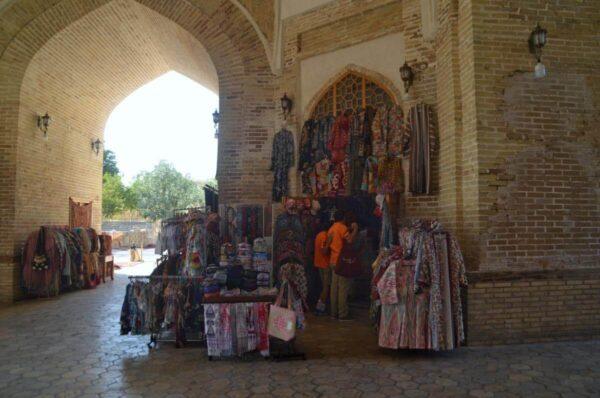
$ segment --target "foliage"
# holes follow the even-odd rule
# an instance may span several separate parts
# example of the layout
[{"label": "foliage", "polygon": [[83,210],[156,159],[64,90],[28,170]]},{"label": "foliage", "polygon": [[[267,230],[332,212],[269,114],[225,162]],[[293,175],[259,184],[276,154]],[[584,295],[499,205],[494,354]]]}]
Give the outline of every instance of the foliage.
[{"label": "foliage", "polygon": [[124,186],[119,175],[115,174],[105,173],[103,176],[102,208],[104,218],[109,218],[121,212],[126,209],[125,201],[125,197],[127,189]]},{"label": "foliage", "polygon": [[206,185],[208,185],[216,189],[218,188],[218,182],[215,178],[211,178],[213,179],[210,179],[202,181],[199,182],[199,186],[202,188]]},{"label": "foliage", "polygon": [[203,201],[203,195],[199,186],[193,181],[176,170],[173,165],[165,161],[161,161],[151,172],[144,172],[137,176],[131,187],[131,194],[137,202],[138,208],[143,216],[153,220],[167,218],[171,216],[173,210],[202,205]]},{"label": "foliage", "polygon": [[103,153],[103,174],[109,174],[114,176],[119,174],[119,169],[117,165],[116,156],[114,152],[110,150],[105,149]]}]

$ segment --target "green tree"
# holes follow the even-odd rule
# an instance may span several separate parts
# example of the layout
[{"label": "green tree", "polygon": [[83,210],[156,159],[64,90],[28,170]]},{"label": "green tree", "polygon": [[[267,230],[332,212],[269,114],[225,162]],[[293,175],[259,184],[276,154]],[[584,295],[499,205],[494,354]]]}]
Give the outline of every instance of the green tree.
[{"label": "green tree", "polygon": [[218,188],[218,181],[214,178],[210,178],[212,179],[203,180],[199,182],[199,186],[202,187],[203,187],[206,185],[212,186],[214,188]]},{"label": "green tree", "polygon": [[202,205],[203,201],[203,195],[200,189],[196,183],[176,170],[173,165],[165,161],[161,161],[152,171],[139,174],[136,178],[131,187],[132,192],[129,194],[137,199],[138,208],[143,216],[152,220],[156,220],[166,218],[172,215],[172,210]]},{"label": "green tree", "polygon": [[119,175],[115,174],[105,173],[103,176],[103,184],[102,203],[103,217],[109,218],[125,210],[125,197],[127,189],[124,186]]},{"label": "green tree", "polygon": [[110,150],[105,149],[103,153],[103,174],[118,175],[119,173],[119,169],[117,165],[116,156],[114,152]]}]

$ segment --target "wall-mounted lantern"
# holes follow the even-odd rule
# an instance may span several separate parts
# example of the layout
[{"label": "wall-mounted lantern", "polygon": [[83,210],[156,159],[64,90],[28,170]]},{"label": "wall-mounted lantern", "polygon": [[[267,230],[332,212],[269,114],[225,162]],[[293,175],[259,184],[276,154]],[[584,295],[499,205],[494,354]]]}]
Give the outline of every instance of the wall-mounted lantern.
[{"label": "wall-mounted lantern", "polygon": [[399,68],[400,75],[405,87],[405,92],[408,93],[410,88],[412,85],[414,77],[414,73],[412,68],[405,61],[404,65]]},{"label": "wall-mounted lantern", "polygon": [[546,43],[547,39],[547,30],[541,27],[538,23],[530,34],[529,41],[530,52],[534,55],[537,61],[534,71],[534,78],[542,78],[546,76],[546,68],[542,62],[541,63],[542,50]]},{"label": "wall-mounted lantern", "polygon": [[44,138],[47,138],[47,135],[48,127],[51,123],[51,118],[47,112],[44,116],[38,116],[37,119],[37,127],[43,132],[44,136]]},{"label": "wall-mounted lantern", "polygon": [[219,139],[219,129],[220,117],[220,113],[217,111],[219,110],[215,110],[212,115],[214,124],[215,132],[215,138]]},{"label": "wall-mounted lantern", "polygon": [[283,111],[284,119],[290,114],[292,108],[293,102],[287,95],[288,94],[284,93],[284,96],[280,98],[282,111]]},{"label": "wall-mounted lantern", "polygon": [[95,151],[96,156],[98,156],[100,151],[100,147],[102,146],[102,141],[99,139],[93,140],[92,138],[91,144],[91,148],[94,153]]}]

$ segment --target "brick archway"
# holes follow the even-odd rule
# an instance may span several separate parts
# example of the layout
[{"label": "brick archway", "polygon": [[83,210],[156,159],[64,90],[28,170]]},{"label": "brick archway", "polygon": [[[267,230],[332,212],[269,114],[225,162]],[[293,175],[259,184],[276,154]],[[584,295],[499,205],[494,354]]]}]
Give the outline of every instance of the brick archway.
[{"label": "brick archway", "polygon": [[[129,92],[165,72],[165,65],[195,79],[193,66],[168,64],[149,66],[147,62],[132,66],[130,76],[120,70],[129,66],[119,65],[119,52],[108,53],[109,60],[91,43],[72,41],[60,48],[53,42],[87,27],[80,22],[101,23],[100,16],[128,22],[124,12],[115,12],[114,5],[129,5],[133,21],[141,18],[135,7],[145,10],[159,24],[155,26],[161,35],[162,18],[177,25],[168,29],[184,31],[190,38],[190,46],[203,47],[214,69],[213,89],[220,94],[221,121],[217,178],[220,182],[222,198],[226,202],[241,201],[241,197],[256,202],[266,202],[268,189],[268,141],[273,132],[274,117],[273,90],[270,65],[263,44],[245,15],[230,1],[199,2],[183,0],[66,0],[50,2],[41,6],[39,2],[23,0],[0,11],[0,19],[16,21],[7,31],[11,34],[0,39],[0,178],[3,182],[0,189],[0,302],[12,301],[17,294],[20,244],[34,226],[45,224],[64,224],[67,206],[62,204],[62,197],[99,194],[101,190],[101,163],[89,154],[89,138],[100,136],[109,113]],[[74,106],[61,110],[50,128],[48,141],[44,141],[35,124],[35,117],[57,102],[73,104],[78,101],[92,105],[78,109]],[[67,70],[76,63],[55,64],[62,57],[68,60],[69,54],[50,51],[56,48],[76,50],[80,46],[89,45],[89,69]],[[157,37],[153,37],[147,47],[139,48],[139,59],[154,51],[175,62],[180,58],[169,44],[156,44]],[[94,82],[93,65],[101,64],[108,68],[113,62],[115,82]],[[80,173],[68,172],[69,179],[59,175],[62,165],[71,163],[85,169]],[[49,87],[61,66],[65,74],[60,81],[64,90]],[[90,112],[87,120],[102,121],[91,125],[77,122],[80,112]],[[241,151],[249,142],[256,151],[251,154]],[[95,214],[98,225],[101,207],[98,199]],[[88,99],[103,97],[107,100],[100,103]],[[191,63],[198,51],[185,58]],[[111,26],[118,31],[124,25]],[[251,185],[243,193],[240,188]],[[115,49],[124,44],[116,42]]]}]

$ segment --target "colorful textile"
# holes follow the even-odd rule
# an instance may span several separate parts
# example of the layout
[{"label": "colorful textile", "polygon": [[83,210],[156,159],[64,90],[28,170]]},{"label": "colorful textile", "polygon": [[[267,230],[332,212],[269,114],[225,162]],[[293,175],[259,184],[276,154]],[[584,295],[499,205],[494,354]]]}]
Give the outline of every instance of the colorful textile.
[{"label": "colorful textile", "polygon": [[377,286],[376,291],[372,291],[373,313],[379,313],[379,343],[381,347],[438,350],[450,350],[459,346],[464,339],[464,329],[462,316],[461,289],[466,286],[465,265],[456,239],[442,229],[440,223],[424,220],[417,220],[409,227],[403,228],[399,233],[400,246],[387,251],[382,251],[374,267],[372,284]]},{"label": "colorful textile", "polygon": [[410,136],[408,148],[410,156],[409,179],[409,191],[415,194],[429,194],[431,189],[431,156],[435,149],[436,124],[432,108],[426,104],[418,104],[411,108],[408,118]]},{"label": "colorful textile", "polygon": [[378,158],[374,156],[370,156],[366,159],[362,181],[361,189],[369,193],[377,193],[379,182],[378,183],[379,169]]},{"label": "colorful textile", "polygon": [[318,162],[325,158],[327,158],[331,155],[328,148],[328,144],[330,140],[332,133],[333,126],[335,122],[335,118],[332,116],[326,116],[318,121],[318,128],[315,132],[313,139],[313,158],[314,162]]},{"label": "colorful textile", "polygon": [[257,350],[264,356],[269,356],[269,342],[267,329],[268,311],[268,303],[250,303],[220,304],[204,304],[204,314],[208,355],[216,357],[239,356],[245,353]]},{"label": "colorful textile", "polygon": [[[291,306],[296,314],[296,328],[300,331],[306,327],[305,311],[308,309],[308,285],[304,266],[301,264],[291,262],[283,265],[279,270],[278,279],[280,282],[280,287],[284,292],[283,297],[285,302],[281,306],[288,306],[287,299],[291,297]],[[289,294],[286,289],[290,289]]]},{"label": "colorful textile", "polygon": [[330,173],[330,169],[331,163],[328,158],[324,158],[315,165],[316,184],[316,188],[315,193],[320,196],[325,196],[329,194],[330,188],[330,180],[331,178]]},{"label": "colorful textile", "polygon": [[392,266],[387,268],[377,283],[377,289],[379,293],[381,304],[394,304],[398,303],[397,283],[396,272],[396,266]]},{"label": "colorful textile", "polygon": [[376,189],[377,193],[389,194],[390,193],[400,193],[404,191],[404,172],[402,166],[402,159],[398,157],[388,157],[379,159],[378,168],[377,185]]},{"label": "colorful textile", "polygon": [[387,110],[385,106],[378,108],[374,117],[372,128],[372,156],[378,157],[386,157],[386,144],[385,137],[386,139],[387,119]]},{"label": "colorful textile", "polygon": [[263,205],[241,205],[237,207],[236,214],[236,224],[237,242],[252,242],[257,238],[265,236],[263,227],[264,223],[263,218]]},{"label": "colorful textile", "polygon": [[349,118],[346,114],[342,113],[337,117],[333,126],[332,133],[329,139],[327,148],[331,154],[331,160],[334,164],[336,163],[345,162],[347,155],[347,147],[349,143],[349,136],[350,122]]},{"label": "colorful textile", "polygon": [[300,173],[301,177],[302,193],[307,195],[311,195],[316,192],[316,181],[315,170],[313,166],[307,166],[302,169]]},{"label": "colorful textile", "polygon": [[71,198],[69,198],[69,224],[70,228],[80,227],[87,228],[91,228],[92,220],[93,201],[85,203],[76,202]]},{"label": "colorful textile", "polygon": [[372,127],[375,111],[371,106],[366,109],[354,113],[350,110],[334,118],[330,115],[317,120],[308,119],[304,124],[301,135],[299,149],[299,160],[298,169],[300,173],[303,194],[321,196],[344,196],[358,193],[361,189],[365,159],[372,151]]},{"label": "colorful textile", "polygon": [[391,107],[380,107],[375,115],[372,128],[373,136],[372,141],[373,145],[372,155],[382,158],[389,157],[401,157],[406,140],[407,130],[404,121],[403,111],[399,105],[395,105]]},{"label": "colorful textile", "polygon": [[289,185],[288,178],[288,174],[289,168],[293,166],[294,162],[294,143],[293,134],[288,130],[282,128],[275,136],[273,141],[270,170],[274,172],[274,177],[272,197],[274,201],[279,201],[288,194]]},{"label": "colorful textile", "polygon": [[330,184],[328,194],[328,196],[345,196],[346,192],[346,188],[348,184],[348,170],[349,164],[347,160],[341,162],[333,164],[332,171],[331,169]]},{"label": "colorful textile", "polygon": [[299,146],[299,159],[298,164],[301,169],[309,168],[316,162],[314,161],[315,155],[315,150],[313,149],[315,137],[315,131],[318,127],[318,122],[310,119],[304,123],[302,130]]},{"label": "colorful textile", "polygon": [[388,109],[387,122],[386,151],[386,155],[390,157],[400,157],[403,153],[408,141],[408,131],[401,106],[395,105]]}]

